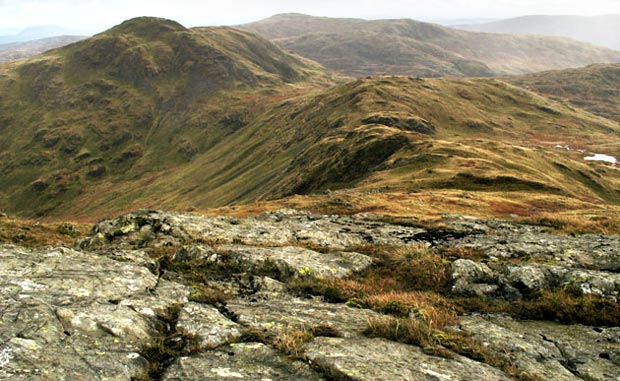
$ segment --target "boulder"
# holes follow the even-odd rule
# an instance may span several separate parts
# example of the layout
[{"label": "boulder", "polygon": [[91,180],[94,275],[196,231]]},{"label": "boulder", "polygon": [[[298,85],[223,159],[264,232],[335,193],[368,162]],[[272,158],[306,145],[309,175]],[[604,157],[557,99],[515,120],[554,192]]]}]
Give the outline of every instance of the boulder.
[{"label": "boulder", "polygon": [[280,279],[308,276],[316,276],[325,278],[342,277],[367,269],[373,262],[370,257],[354,252],[337,252],[321,253],[311,250],[293,246],[275,247],[263,247],[236,245],[225,245],[218,247],[218,251],[224,256],[228,256],[229,260],[236,261],[249,272],[269,266],[280,275]]}]

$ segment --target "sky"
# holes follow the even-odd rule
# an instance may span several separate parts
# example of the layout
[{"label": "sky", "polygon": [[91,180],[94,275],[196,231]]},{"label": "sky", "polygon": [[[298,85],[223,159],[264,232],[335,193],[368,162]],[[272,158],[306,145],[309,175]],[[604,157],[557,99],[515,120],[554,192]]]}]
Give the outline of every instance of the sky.
[{"label": "sky", "polygon": [[107,29],[127,19],[139,16],[157,16],[175,20],[186,26],[233,25],[258,20],[279,13],[298,12],[317,16],[352,17],[370,19],[393,18],[410,18],[425,21],[442,21],[454,19],[495,18],[507,18],[531,14],[595,15],[606,14],[620,14],[620,0],[414,0],[236,0],[49,0],[0,0],[0,31],[18,31],[27,27],[42,25],[56,25],[71,30],[93,33]]}]

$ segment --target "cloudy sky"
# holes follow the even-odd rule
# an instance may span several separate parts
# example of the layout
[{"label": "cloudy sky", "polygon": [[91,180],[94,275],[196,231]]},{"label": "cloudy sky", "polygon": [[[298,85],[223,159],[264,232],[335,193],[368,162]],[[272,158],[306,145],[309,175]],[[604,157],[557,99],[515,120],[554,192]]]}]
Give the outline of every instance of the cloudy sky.
[{"label": "cloudy sky", "polygon": [[188,27],[203,25],[231,25],[261,19],[277,13],[296,12],[322,16],[373,18],[410,18],[427,21],[476,18],[505,18],[531,14],[570,14],[577,15],[620,14],[620,0],[415,0],[201,0],[0,0],[0,31],[16,30],[35,25],[56,25],[71,29],[94,32],[104,30],[129,18],[146,15],[164,17],[176,20]]}]

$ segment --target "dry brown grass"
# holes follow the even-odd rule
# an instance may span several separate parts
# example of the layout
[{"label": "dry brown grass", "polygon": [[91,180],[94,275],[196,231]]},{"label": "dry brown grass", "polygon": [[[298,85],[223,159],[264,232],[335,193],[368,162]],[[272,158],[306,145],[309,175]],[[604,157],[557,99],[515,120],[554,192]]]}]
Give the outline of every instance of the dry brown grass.
[{"label": "dry brown grass", "polygon": [[43,222],[34,220],[22,219],[17,219],[6,216],[0,216],[0,243],[9,244],[16,244],[21,246],[34,247],[52,245],[60,245],[71,246],[76,239],[85,236],[90,228],[89,224],[60,221],[52,222]]},{"label": "dry brown grass", "polygon": [[465,310],[473,312],[494,313],[507,313],[515,317],[523,319],[557,321],[567,324],[581,324],[595,326],[620,326],[620,305],[616,302],[594,295],[581,295],[565,290],[545,291],[537,297],[529,300],[522,300],[514,302],[496,301],[491,302],[476,298],[454,299],[454,303]]},{"label": "dry brown grass", "polygon": [[[391,217],[396,222],[402,217],[410,221],[417,219],[420,224],[434,225],[441,222],[443,213],[467,215],[483,218],[496,218],[528,223],[548,225],[550,221],[561,228],[554,230],[560,232],[582,232],[620,234],[620,206],[604,203],[598,200],[568,197],[559,195],[524,192],[488,192],[438,189],[430,191],[425,189],[413,194],[403,190],[392,190],[379,193],[368,193],[357,190],[343,190],[330,193],[302,196],[298,195],[272,201],[264,201],[243,205],[238,205],[200,211],[201,214],[214,215],[228,215],[238,217],[246,217],[283,208],[290,208],[309,211],[321,214],[352,214],[366,212],[377,214],[380,218]],[[334,199],[340,199],[351,207],[339,207],[333,203]]]},{"label": "dry brown grass", "polygon": [[483,345],[471,339],[467,333],[444,329],[455,323],[450,319],[436,322],[423,318],[400,318],[385,317],[381,318],[370,319],[364,332],[367,336],[384,338],[393,341],[420,347],[427,354],[448,358],[452,358],[456,353],[490,365],[503,371],[517,380],[524,381],[543,381],[522,371],[500,356],[491,352]]},{"label": "dry brown grass", "polygon": [[304,345],[315,337],[309,332],[307,331],[290,328],[284,331],[279,333],[271,340],[270,344],[277,350],[293,359],[305,359]]},{"label": "dry brown grass", "polygon": [[385,294],[392,292],[405,292],[419,290],[441,292],[447,289],[449,281],[449,262],[435,251],[423,246],[402,248],[389,248],[370,245],[354,249],[371,256],[375,259],[375,265],[367,271],[349,278],[335,281],[335,286],[341,290],[344,297],[349,298],[364,298],[372,295]]}]

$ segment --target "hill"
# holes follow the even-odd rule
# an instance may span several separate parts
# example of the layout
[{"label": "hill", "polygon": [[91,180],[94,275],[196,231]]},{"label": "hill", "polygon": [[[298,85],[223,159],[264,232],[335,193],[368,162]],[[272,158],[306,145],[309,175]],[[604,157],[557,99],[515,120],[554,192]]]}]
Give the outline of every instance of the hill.
[{"label": "hill", "polygon": [[511,83],[529,89],[558,100],[567,99],[573,105],[610,119],[620,122],[620,65],[595,64],[582,68],[551,71],[504,78]]},{"label": "hill", "polygon": [[620,50],[620,14],[613,15],[589,16],[558,16],[536,15],[528,16],[477,24],[456,26],[457,28],[466,30],[493,33],[522,34],[567,37],[580,41],[586,42],[616,50]]},{"label": "hill", "polygon": [[385,73],[390,74],[431,77],[440,76],[489,76],[497,74],[519,74],[554,69],[582,66],[592,63],[605,62],[620,62],[620,53],[567,39],[535,36],[513,36],[461,31],[437,25],[410,20],[366,20],[317,17],[295,14],[284,14],[241,26],[242,28],[256,32],[286,49],[319,62],[329,68],[344,74],[358,77]]},{"label": "hill", "polygon": [[28,211],[41,214],[66,207],[87,189],[115,188],[120,179],[130,182],[164,170],[171,170],[199,155],[244,126],[262,107],[263,100],[296,93],[301,88],[322,86],[333,83],[319,65],[286,53],[267,41],[253,34],[229,28],[209,28],[187,29],[173,21],[150,18],[141,18],[128,21],[102,34],[33,58],[0,66],[0,176],[3,209]]},{"label": "hill", "polygon": [[18,42],[6,44],[0,44],[0,62],[5,62],[33,56],[54,48],[65,46],[85,38],[84,36],[60,36],[56,37],[53,37],[29,41],[27,42]]},{"label": "hill", "polygon": [[586,152],[614,155],[620,149],[619,124],[495,80],[421,79],[379,76],[336,85],[318,64],[286,53],[254,34],[229,28],[187,28],[168,20],[145,18],[131,20],[95,37],[32,58],[0,66],[0,193],[0,209],[25,216],[69,216],[89,219],[140,207],[155,207],[176,209],[205,208],[306,195],[310,203],[326,190],[346,190],[362,196],[391,191],[405,198],[418,192],[470,192],[478,201],[491,202],[499,209],[514,211],[513,207],[498,207],[519,198],[525,200],[518,212],[537,209],[539,204],[567,206],[567,202],[614,205],[620,202],[620,176],[614,166],[583,160]]}]

